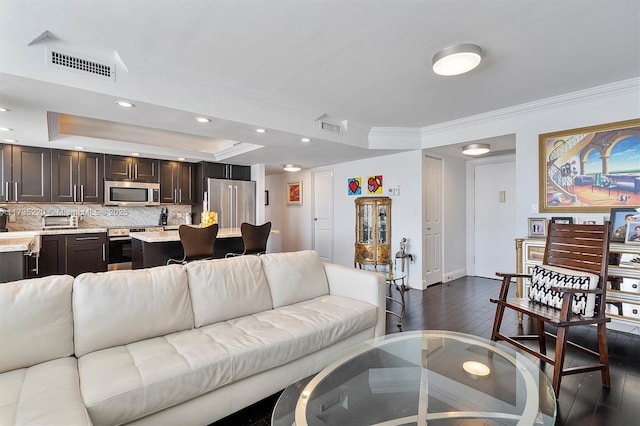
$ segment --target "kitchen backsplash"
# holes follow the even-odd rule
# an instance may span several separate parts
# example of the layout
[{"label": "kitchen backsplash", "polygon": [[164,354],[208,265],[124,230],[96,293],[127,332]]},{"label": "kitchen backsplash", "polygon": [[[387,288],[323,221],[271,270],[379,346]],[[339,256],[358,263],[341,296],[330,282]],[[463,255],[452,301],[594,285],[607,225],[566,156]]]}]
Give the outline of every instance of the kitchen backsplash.
[{"label": "kitchen backsplash", "polygon": [[173,226],[185,223],[185,213],[191,213],[191,205],[166,205],[150,207],[106,207],[100,204],[38,204],[21,203],[17,204],[4,204],[0,205],[8,209],[9,218],[7,225],[8,231],[29,231],[42,229],[42,215],[75,215],[79,217],[78,228],[127,227],[158,225],[160,217],[161,208],[168,208],[168,215],[167,226]]}]

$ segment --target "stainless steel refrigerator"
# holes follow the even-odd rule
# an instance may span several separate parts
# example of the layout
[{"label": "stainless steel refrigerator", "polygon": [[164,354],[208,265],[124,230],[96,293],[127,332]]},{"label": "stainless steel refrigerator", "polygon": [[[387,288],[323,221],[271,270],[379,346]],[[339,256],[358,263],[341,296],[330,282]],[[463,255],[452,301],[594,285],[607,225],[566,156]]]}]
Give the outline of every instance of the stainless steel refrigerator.
[{"label": "stainless steel refrigerator", "polygon": [[222,179],[212,179],[210,178],[206,180],[206,191],[204,195],[204,204],[203,208],[217,213],[218,223],[220,228],[239,228],[244,221],[255,225],[256,193],[255,182],[251,181],[226,180]]}]

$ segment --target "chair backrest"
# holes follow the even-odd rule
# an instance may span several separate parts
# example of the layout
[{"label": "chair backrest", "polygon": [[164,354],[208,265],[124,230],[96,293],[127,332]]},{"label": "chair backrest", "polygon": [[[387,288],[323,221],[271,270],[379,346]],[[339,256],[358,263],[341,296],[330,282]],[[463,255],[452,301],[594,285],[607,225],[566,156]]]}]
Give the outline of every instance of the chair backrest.
[{"label": "chair backrest", "polygon": [[203,228],[200,228],[187,225],[180,225],[178,231],[185,255],[184,260],[187,261],[212,257],[214,252],[214,246],[218,231],[219,224],[214,224]]},{"label": "chair backrest", "polygon": [[605,311],[604,301],[606,296],[606,287],[608,271],[609,247],[609,221],[601,225],[566,224],[556,223],[549,223],[546,245],[543,260],[544,265],[560,267],[599,275],[598,289],[602,289],[602,294],[596,296],[596,316],[603,316]]},{"label": "chair backrest", "polygon": [[241,224],[241,233],[245,249],[243,254],[261,254],[266,252],[266,248],[271,228],[271,222],[267,222],[261,225],[253,225],[245,222]]}]

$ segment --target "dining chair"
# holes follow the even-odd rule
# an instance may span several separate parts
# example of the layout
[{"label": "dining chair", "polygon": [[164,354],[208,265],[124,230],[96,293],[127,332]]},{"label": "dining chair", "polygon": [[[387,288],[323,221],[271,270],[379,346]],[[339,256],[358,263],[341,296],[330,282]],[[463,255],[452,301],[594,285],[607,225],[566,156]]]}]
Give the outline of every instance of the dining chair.
[{"label": "dining chair", "polygon": [[202,228],[186,225],[180,225],[178,231],[183,249],[184,255],[182,259],[168,259],[167,265],[176,263],[179,264],[185,264],[191,261],[200,260],[212,259],[214,254],[214,247],[219,227],[218,223]]}]

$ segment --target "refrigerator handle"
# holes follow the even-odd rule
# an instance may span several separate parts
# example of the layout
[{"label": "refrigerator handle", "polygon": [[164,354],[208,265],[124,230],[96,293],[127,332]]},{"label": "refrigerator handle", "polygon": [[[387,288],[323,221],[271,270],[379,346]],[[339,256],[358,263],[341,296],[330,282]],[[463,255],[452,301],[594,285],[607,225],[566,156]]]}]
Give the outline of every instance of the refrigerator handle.
[{"label": "refrigerator handle", "polygon": [[238,221],[239,221],[238,202],[238,188],[237,184],[234,188],[235,194],[234,193],[235,199],[234,199],[235,219],[235,228],[239,228],[240,227]]}]

